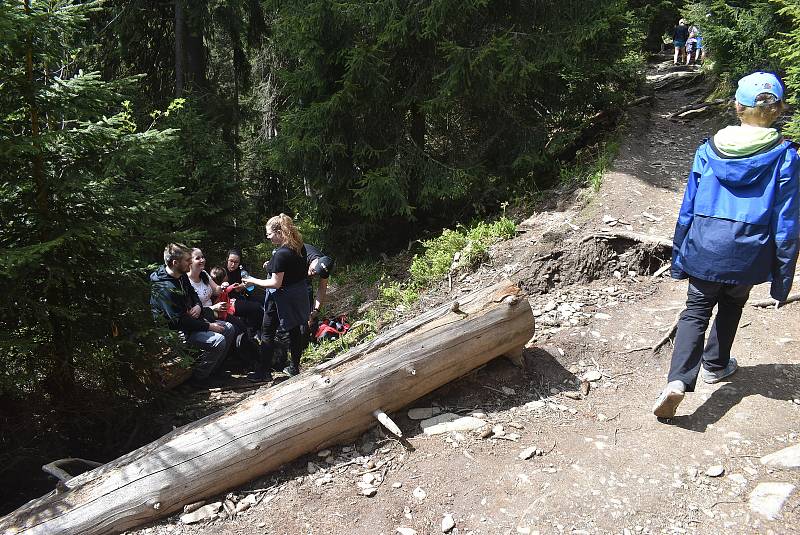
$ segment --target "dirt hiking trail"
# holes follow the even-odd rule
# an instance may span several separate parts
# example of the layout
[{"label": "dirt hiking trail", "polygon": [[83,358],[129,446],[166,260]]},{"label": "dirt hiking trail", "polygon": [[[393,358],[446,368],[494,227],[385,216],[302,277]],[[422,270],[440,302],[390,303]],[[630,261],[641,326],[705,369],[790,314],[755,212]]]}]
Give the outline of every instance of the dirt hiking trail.
[{"label": "dirt hiking trail", "polygon": [[[700,382],[696,393],[687,395],[674,420],[659,423],[649,410],[665,382],[672,344],[654,353],[650,348],[666,335],[684,304],[688,283],[654,275],[669,257],[662,240],[670,240],[696,145],[736,117],[719,110],[672,119],[666,116],[708,95],[693,73],[664,64],[653,67],[653,98],[631,110],[620,152],[597,194],[572,196],[552,210],[534,214],[520,226],[518,237],[493,248],[491,264],[453,281],[452,290],[423,298],[421,306],[448,299],[507,275],[527,291],[537,320],[536,335],[526,347],[524,371],[502,358],[419,400],[412,407],[479,417],[488,422],[484,428],[427,435],[405,410],[392,416],[406,435],[410,449],[375,427],[358,441],[305,457],[228,495],[206,500],[217,512],[194,524],[185,524],[178,514],[132,534],[436,534],[683,534],[800,533],[800,470],[763,465],[760,457],[800,443],[800,302],[773,309],[746,306],[734,348],[741,369],[728,380],[712,386]],[[755,287],[751,299],[768,297],[768,285]]]}]

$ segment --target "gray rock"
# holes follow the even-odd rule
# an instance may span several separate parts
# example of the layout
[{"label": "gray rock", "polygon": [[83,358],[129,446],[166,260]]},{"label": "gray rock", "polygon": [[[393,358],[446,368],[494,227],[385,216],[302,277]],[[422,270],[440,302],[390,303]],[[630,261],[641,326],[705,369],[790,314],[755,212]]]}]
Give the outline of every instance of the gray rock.
[{"label": "gray rock", "polygon": [[584,375],[582,379],[585,381],[590,382],[598,381],[602,379],[602,374],[597,370],[588,370]]},{"label": "gray rock", "polygon": [[401,535],[417,535],[417,531],[411,528],[403,527],[399,527],[395,530]]},{"label": "gray rock", "polygon": [[241,500],[236,504],[236,512],[239,513],[244,511],[248,509],[257,503],[257,498],[255,494],[250,494]]},{"label": "gray rock", "polygon": [[537,448],[533,447],[528,447],[523,450],[517,455],[518,459],[523,460],[527,460],[536,455]]},{"label": "gray rock", "polygon": [[447,533],[451,531],[455,526],[455,520],[451,514],[445,514],[441,522],[441,529],[443,533]]},{"label": "gray rock", "polygon": [[765,465],[784,468],[800,468],[800,443],[799,443],[767,455],[761,458],[761,463]]},{"label": "gray rock", "polygon": [[183,511],[186,515],[186,513],[191,513],[197,510],[206,504],[206,500],[201,500],[199,501],[185,505]]},{"label": "gray rock", "polygon": [[776,482],[759,483],[750,495],[749,506],[751,510],[764,516],[769,519],[776,519],[780,514],[781,509],[796,487],[790,483]]},{"label": "gray rock", "polygon": [[729,474],[728,479],[738,485],[745,486],[747,483],[747,479],[741,474],[735,473],[730,475]]},{"label": "gray rock", "polygon": [[435,435],[447,433],[455,431],[469,431],[478,429],[486,425],[485,421],[471,416],[461,417],[452,413],[447,413],[422,421],[420,425],[426,435]]},{"label": "gray rock", "polygon": [[721,477],[725,472],[725,468],[721,465],[714,465],[707,468],[704,474],[709,477]]},{"label": "gray rock", "polygon": [[420,487],[416,487],[412,492],[412,496],[418,500],[420,500],[420,501],[425,499],[427,495],[425,491]]},{"label": "gray rock", "polygon": [[422,408],[413,408],[409,410],[407,414],[409,419],[416,420],[423,420],[431,418],[441,413],[441,409],[437,407],[424,407]]},{"label": "gray rock", "polygon": [[371,497],[375,496],[377,493],[377,489],[374,487],[369,487],[362,490],[362,493],[364,496]]},{"label": "gray rock", "polygon": [[183,514],[179,519],[185,524],[192,524],[217,518],[219,510],[222,506],[222,502],[214,502],[214,503],[203,506],[190,513]]},{"label": "gray rock", "polygon": [[535,410],[542,409],[546,407],[546,402],[539,400],[535,400],[537,401],[532,401],[525,404],[525,408],[530,411]]},{"label": "gray rock", "polygon": [[331,450],[327,449],[325,449],[318,452],[317,451],[317,456],[323,458],[325,458],[331,455]]}]

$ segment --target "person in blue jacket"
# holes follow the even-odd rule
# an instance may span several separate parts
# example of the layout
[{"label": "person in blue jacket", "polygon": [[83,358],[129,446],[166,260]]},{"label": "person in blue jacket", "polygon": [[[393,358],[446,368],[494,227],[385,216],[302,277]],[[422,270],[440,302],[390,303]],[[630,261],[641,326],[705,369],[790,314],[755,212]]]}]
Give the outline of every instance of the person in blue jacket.
[{"label": "person in blue jacket", "polygon": [[[753,285],[771,281],[770,296],[778,302],[786,300],[792,284],[798,253],[800,202],[798,187],[800,168],[797,146],[771,127],[783,111],[784,93],[782,82],[772,73],[756,72],[740,79],[736,93],[736,111],[742,125],[723,128],[698,148],[687,184],[674,235],[671,274],[676,279],[690,279],[686,307],[679,319],[667,385],[653,406],[653,413],[659,418],[672,418],[685,393],[694,391],[698,375],[707,383],[716,383],[735,373],[738,364],[730,353],[743,308]],[[704,346],[705,333],[715,304],[719,309]]]}]

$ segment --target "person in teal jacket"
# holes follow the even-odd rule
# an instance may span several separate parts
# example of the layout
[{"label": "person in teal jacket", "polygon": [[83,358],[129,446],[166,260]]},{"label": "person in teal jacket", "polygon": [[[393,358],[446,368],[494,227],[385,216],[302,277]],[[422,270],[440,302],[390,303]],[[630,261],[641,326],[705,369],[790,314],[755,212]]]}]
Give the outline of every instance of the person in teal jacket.
[{"label": "person in teal jacket", "polygon": [[[671,274],[676,279],[689,279],[687,304],[679,319],[667,385],[653,406],[653,413],[660,418],[672,418],[685,394],[694,390],[698,375],[707,383],[716,383],[732,375],[737,369],[737,362],[730,353],[744,305],[754,285],[771,281],[770,294],[777,302],[785,301],[791,288],[798,255],[798,237],[800,233],[800,196],[798,192],[800,161],[796,145],[783,137],[772,125],[783,111],[784,93],[782,82],[773,73],[757,72],[740,79],[736,93],[736,110],[742,125],[723,128],[698,148],[688,180],[674,235]],[[718,307],[717,315],[706,342],[705,334],[714,306]]]}]

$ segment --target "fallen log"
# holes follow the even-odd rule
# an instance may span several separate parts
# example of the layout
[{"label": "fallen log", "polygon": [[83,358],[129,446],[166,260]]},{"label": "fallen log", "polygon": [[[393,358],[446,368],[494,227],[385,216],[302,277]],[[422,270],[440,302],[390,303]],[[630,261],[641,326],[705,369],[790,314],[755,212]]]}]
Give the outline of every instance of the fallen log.
[{"label": "fallen log", "polygon": [[177,511],[181,507],[241,485],[304,454],[354,438],[375,423],[376,416],[398,410],[418,398],[501,355],[524,346],[534,332],[534,320],[528,301],[510,281],[504,281],[460,298],[457,305],[447,303],[398,326],[334,359],[273,387],[262,390],[230,408],[177,429],[158,440],[95,469],[67,480],[56,491],[27,503],[0,520],[0,534],[92,534],[113,533],[138,526]]}]

